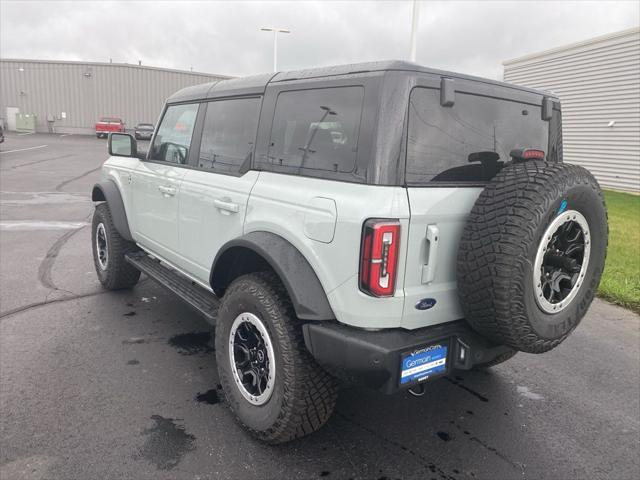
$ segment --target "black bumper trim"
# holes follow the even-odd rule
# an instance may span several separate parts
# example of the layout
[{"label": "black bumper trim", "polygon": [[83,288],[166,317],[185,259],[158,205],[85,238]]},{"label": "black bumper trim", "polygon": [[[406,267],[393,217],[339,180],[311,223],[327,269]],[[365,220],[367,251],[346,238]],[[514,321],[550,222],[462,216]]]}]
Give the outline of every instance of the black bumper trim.
[{"label": "black bumper trim", "polygon": [[399,385],[400,363],[401,354],[409,350],[436,342],[447,342],[449,346],[448,373],[452,370],[468,370],[479,364],[487,363],[502,354],[512,350],[508,347],[494,344],[471,329],[464,320],[460,320],[415,330],[391,329],[372,331],[351,327],[335,322],[310,322],[303,325],[304,340],[307,348],[319,364],[336,374],[385,393],[390,394],[404,388]]}]

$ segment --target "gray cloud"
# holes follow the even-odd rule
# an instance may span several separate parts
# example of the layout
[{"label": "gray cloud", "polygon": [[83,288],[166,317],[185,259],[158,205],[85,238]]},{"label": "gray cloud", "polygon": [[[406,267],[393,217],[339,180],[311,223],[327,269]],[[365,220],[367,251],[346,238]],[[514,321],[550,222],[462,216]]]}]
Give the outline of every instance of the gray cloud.
[{"label": "gray cloud", "polygon": [[[135,63],[140,60],[149,65],[235,75],[252,74],[271,70],[272,38],[270,33],[258,31],[261,26],[277,26],[291,29],[293,33],[279,37],[279,70],[286,70],[317,66],[395,58],[407,58],[412,5],[411,1],[224,2],[134,1],[110,2],[4,1],[0,2],[0,55],[4,58],[23,58],[106,61]],[[422,1],[418,45],[418,63],[433,67],[501,79],[503,60],[635,26],[640,23],[640,1],[430,1]]]}]

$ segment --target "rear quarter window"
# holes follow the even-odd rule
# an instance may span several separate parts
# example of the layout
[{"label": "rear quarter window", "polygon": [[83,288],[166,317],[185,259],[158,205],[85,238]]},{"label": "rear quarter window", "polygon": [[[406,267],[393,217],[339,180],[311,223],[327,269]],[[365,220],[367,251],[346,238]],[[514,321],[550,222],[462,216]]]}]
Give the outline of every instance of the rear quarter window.
[{"label": "rear quarter window", "polygon": [[448,108],[440,105],[440,91],[436,89],[416,88],[411,92],[409,106],[406,169],[406,181],[408,185],[426,185],[440,183],[467,184],[482,184],[494,177],[506,162],[510,161],[510,151],[515,148],[530,147],[544,150],[549,155],[556,155],[556,151],[549,152],[549,123],[541,119],[541,107],[512,101],[457,92],[454,105]]},{"label": "rear quarter window", "polygon": [[355,172],[364,93],[364,88],[360,86],[350,86],[280,92],[277,99],[270,139],[268,158],[271,170],[294,174],[335,178],[345,173],[348,178]]}]

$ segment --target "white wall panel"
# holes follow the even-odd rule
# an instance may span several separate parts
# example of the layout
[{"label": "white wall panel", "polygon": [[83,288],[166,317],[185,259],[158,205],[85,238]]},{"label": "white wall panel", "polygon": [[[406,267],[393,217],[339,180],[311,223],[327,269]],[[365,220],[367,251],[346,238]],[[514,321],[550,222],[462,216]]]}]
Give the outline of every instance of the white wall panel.
[{"label": "white wall panel", "polygon": [[[140,122],[156,123],[166,98],[178,90],[187,86],[229,78],[225,76],[125,64],[107,63],[0,59],[0,119],[6,116],[6,107],[18,107],[21,112],[37,114],[37,130],[47,132],[47,114],[56,115],[55,128],[58,133],[92,133],[97,119],[104,114],[122,117],[128,129]],[[62,112],[66,112],[66,119],[59,118]]]},{"label": "white wall panel", "polygon": [[[640,193],[640,27],[605,36],[504,62],[504,80],[511,83],[555,92],[561,99],[563,114],[563,136],[564,160],[587,167],[597,178],[603,187]],[[612,127],[608,126],[611,121],[616,122]]]}]

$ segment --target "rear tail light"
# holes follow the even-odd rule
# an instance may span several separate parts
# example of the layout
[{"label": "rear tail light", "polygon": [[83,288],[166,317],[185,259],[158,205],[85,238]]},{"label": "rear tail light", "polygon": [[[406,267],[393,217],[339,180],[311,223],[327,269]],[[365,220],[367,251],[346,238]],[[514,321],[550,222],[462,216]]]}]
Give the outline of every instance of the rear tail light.
[{"label": "rear tail light", "polygon": [[360,266],[360,289],[364,292],[377,297],[393,296],[397,274],[397,264],[399,247],[400,223],[396,220],[372,219],[365,222],[363,230]]}]

